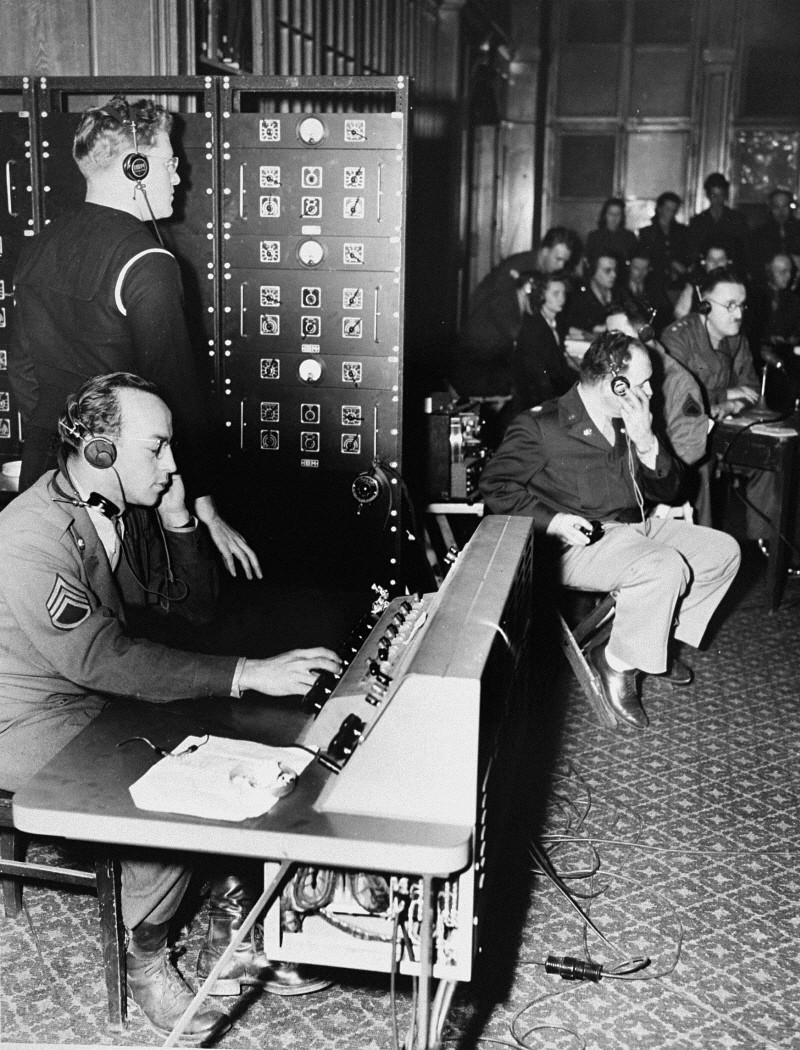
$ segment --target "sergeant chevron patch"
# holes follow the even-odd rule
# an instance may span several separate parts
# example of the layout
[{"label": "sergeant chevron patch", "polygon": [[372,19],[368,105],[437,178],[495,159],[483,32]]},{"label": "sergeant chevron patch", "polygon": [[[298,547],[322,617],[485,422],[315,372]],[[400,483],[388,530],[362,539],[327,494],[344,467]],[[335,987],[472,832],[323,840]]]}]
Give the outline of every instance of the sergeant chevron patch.
[{"label": "sergeant chevron patch", "polygon": [[58,573],[55,582],[46,604],[51,621],[58,630],[70,630],[75,628],[88,618],[91,612],[91,606],[87,597],[83,591],[66,580]]}]

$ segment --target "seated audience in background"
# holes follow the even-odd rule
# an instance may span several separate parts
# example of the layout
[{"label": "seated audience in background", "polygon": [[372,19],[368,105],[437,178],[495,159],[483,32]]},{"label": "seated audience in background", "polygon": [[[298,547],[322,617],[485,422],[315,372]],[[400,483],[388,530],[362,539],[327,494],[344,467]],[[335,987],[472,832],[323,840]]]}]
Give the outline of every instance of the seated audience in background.
[{"label": "seated audience in background", "polygon": [[[503,276],[503,283],[510,286],[513,295],[498,294],[493,301],[484,300],[476,304],[459,333],[457,345],[448,370],[448,380],[461,397],[484,397],[509,398],[512,392],[511,359],[523,317],[531,311],[529,296],[533,285],[534,274],[530,271],[513,272]],[[482,285],[475,291],[483,294]]]},{"label": "seated audience in background", "polygon": [[792,258],[786,251],[778,250],[766,262],[763,275],[755,283],[751,293],[752,307],[749,312],[747,329],[754,348],[754,356],[758,357],[762,344],[779,347],[800,345],[800,295],[792,288],[797,271]]},{"label": "seated audience in background", "polygon": [[553,227],[535,250],[511,255],[495,267],[476,287],[471,297],[468,316],[459,333],[455,350],[448,367],[448,379],[458,395],[506,398],[511,397],[511,360],[513,345],[518,335],[523,316],[530,309],[528,298],[533,272],[546,273],[563,270],[568,267],[580,256],[581,244],[576,234],[564,227]]},{"label": "seated audience in background", "polygon": [[748,244],[749,228],[744,216],[727,205],[730,185],[724,174],[715,171],[705,179],[704,188],[709,204],[708,208],[692,217],[688,226],[691,253],[694,258],[702,258],[712,244],[723,247],[731,263],[741,274],[745,273],[748,261]]},{"label": "seated audience in background", "polygon": [[623,291],[644,302],[655,312],[652,325],[656,333],[660,332],[661,328],[673,320],[673,308],[671,302],[659,287],[652,273],[649,251],[638,244],[628,263],[627,269],[615,292],[615,299]]},{"label": "seated audience in background", "polygon": [[637,246],[637,239],[634,232],[625,227],[625,203],[622,198],[612,197],[605,201],[599,215],[597,227],[589,233],[586,239],[586,254],[588,258],[595,259],[602,255],[609,255],[617,259],[620,264],[629,262]]},{"label": "seated audience in background", "polygon": [[620,292],[606,320],[608,331],[617,331],[637,339],[647,347],[653,370],[651,381],[652,394],[650,403],[655,432],[686,468],[676,503],[691,502],[694,511],[693,520],[702,525],[711,526],[711,514],[708,470],[699,466],[706,458],[710,420],[703,407],[703,395],[696,380],[681,363],[667,353],[656,337],[650,320],[653,315],[647,304],[624,292]]},{"label": "seated audience in background", "polygon": [[[305,693],[323,669],[338,673],[342,661],[328,648],[298,649],[267,659],[198,654],[163,645],[157,640],[173,618],[196,627],[213,621],[219,580],[207,531],[189,509],[172,449],[172,414],[151,384],[129,372],[94,377],[68,398],[58,424],[61,443],[58,469],[47,472],[0,513],[0,787],[15,792],[109,704],[126,704],[131,697],[157,705],[179,700],[239,696],[246,690],[277,696]],[[120,849],[122,916],[127,932],[127,989],[152,1029],[168,1035],[191,1002],[193,993],[169,960],[168,934],[192,874],[184,861],[165,850]],[[237,871],[214,876],[211,889],[208,933],[198,959],[198,976],[207,977],[256,901],[259,891],[238,860]],[[246,939],[220,974],[211,995],[237,994],[249,984],[286,996],[321,989],[331,981],[283,963],[271,963]],[[228,1015],[203,1006],[187,1026],[184,1045],[200,1045],[231,1025]]]},{"label": "seated audience in background", "polygon": [[524,316],[513,354],[512,363],[514,395],[511,402],[513,414],[565,393],[577,378],[564,353],[564,327],[559,320],[567,298],[568,278],[562,271],[536,276],[531,294],[531,312]]},{"label": "seated audience in background", "polygon": [[[606,706],[618,721],[642,730],[649,723],[636,689],[638,672],[666,677],[677,684],[689,684],[693,673],[670,649],[671,637],[699,647],[711,616],[736,575],[741,557],[737,543],[725,534],[670,518],[646,519],[645,501],[671,503],[679,491],[681,466],[654,433],[649,405],[652,364],[646,347],[627,335],[605,332],[594,340],[582,360],[579,383],[560,398],[519,414],[510,425],[500,447],[483,471],[479,487],[487,506],[494,513],[532,516],[535,531],[552,539],[563,585],[584,590],[617,593],[616,610],[608,643],[592,650],[590,658],[601,680]],[[590,543],[593,520],[604,526],[599,540]]]},{"label": "seated audience in background", "polygon": [[653,282],[659,293],[674,303],[683,287],[691,258],[688,230],[686,226],[678,222],[675,217],[682,203],[681,197],[670,191],[666,191],[657,197],[654,215],[649,226],[641,227],[638,233],[640,247],[649,253]]},{"label": "seated audience in background", "polygon": [[675,304],[673,320],[678,320],[697,310],[700,300],[698,289],[705,275],[715,269],[729,266],[731,261],[724,247],[718,244],[710,244],[704,253],[689,274],[689,278]]},{"label": "seated audience in background", "polygon": [[777,187],[769,195],[769,216],[764,223],[750,234],[750,262],[752,275],[758,280],[769,261],[779,252],[784,252],[792,258],[796,272],[800,265],[800,221],[795,216],[795,203],[794,196],[788,189]]},{"label": "seated audience in background", "polygon": [[[672,324],[662,332],[661,340],[668,352],[685,366],[698,382],[704,395],[706,410],[715,421],[736,414],[759,401],[759,383],[748,341],[743,329],[743,317],[747,296],[744,283],[732,268],[722,268],[710,272],[703,280],[699,288],[701,300],[699,310]],[[774,501],[774,480],[769,472],[741,470],[741,475],[748,479],[746,525],[748,538],[760,539],[768,533],[767,523]]]},{"label": "seated audience in background", "polygon": [[601,255],[596,259],[589,261],[589,279],[587,285],[571,296],[565,312],[565,322],[571,336],[578,337],[591,336],[605,329],[605,317],[612,300],[617,277],[617,260],[611,255]]}]

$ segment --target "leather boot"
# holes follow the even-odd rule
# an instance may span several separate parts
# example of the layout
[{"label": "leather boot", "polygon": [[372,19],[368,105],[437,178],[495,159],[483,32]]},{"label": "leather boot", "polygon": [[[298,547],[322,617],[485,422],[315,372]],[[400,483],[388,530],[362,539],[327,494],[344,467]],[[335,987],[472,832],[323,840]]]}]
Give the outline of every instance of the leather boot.
[{"label": "leather boot", "polygon": [[[310,968],[289,963],[268,961],[263,952],[256,949],[249,934],[238,948],[208,994],[216,996],[238,995],[249,985],[257,985],[274,994],[289,996],[306,994],[324,989],[332,983],[331,979]],[[214,879],[209,898],[209,924],[205,943],[198,956],[197,965],[198,978],[205,979],[230,943],[234,934],[241,926],[255,902],[256,897],[251,888],[236,875],[228,875]]]},{"label": "leather boot", "polygon": [[[168,923],[156,924],[141,923],[128,933],[128,943],[126,956],[128,997],[138,1006],[149,1026],[160,1035],[167,1037],[192,1001],[194,993],[168,959],[167,943]],[[219,1036],[231,1026],[227,1015],[215,1009],[202,1006],[189,1023],[186,1031],[179,1037],[178,1046],[200,1046],[209,1038]]]}]

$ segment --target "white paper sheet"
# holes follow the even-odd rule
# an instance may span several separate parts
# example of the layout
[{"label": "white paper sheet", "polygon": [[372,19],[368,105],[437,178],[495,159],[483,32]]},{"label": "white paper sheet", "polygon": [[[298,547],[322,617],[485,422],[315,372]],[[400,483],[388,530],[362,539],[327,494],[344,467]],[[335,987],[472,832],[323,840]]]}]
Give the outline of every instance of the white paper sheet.
[{"label": "white paper sheet", "polygon": [[[130,794],[138,809],[185,814],[220,820],[239,821],[266,813],[283,797],[292,790],[294,781],[315,757],[308,750],[296,747],[273,747],[261,744],[212,736],[207,738],[190,736],[175,748],[171,755],[162,759],[130,787]],[[190,754],[181,754],[194,745],[198,748]]]}]

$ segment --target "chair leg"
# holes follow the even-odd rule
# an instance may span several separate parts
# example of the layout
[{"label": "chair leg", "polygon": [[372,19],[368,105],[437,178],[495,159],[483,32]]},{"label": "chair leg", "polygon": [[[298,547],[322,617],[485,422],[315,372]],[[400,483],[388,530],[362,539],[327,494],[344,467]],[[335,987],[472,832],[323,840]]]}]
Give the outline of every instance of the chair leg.
[{"label": "chair leg", "polygon": [[561,614],[559,613],[562,646],[570,664],[586,697],[589,701],[598,722],[601,726],[608,728],[616,728],[616,720],[614,716],[609,710],[603,696],[601,684],[595,672],[588,662],[581,647],[576,641],[572,632]]},{"label": "chair leg", "polygon": [[[22,885],[21,880],[14,878],[2,878],[2,893],[5,917],[15,917],[20,913],[22,906]],[[21,836],[12,828],[2,828],[0,832],[0,858],[7,860],[21,860],[24,853]]]},{"label": "chair leg", "polygon": [[122,919],[119,889],[120,883],[119,862],[107,856],[96,858],[95,867],[103,959],[108,1001],[110,1026],[120,1029],[127,1028],[127,1002],[125,944],[125,933]]}]

